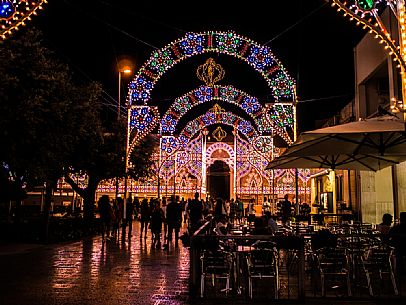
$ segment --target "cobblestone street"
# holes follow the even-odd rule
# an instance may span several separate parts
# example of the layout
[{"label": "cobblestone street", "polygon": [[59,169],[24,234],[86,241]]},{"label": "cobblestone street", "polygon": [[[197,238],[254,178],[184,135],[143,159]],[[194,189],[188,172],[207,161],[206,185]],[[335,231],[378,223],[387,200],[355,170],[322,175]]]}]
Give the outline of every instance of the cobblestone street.
[{"label": "cobblestone street", "polygon": [[146,241],[139,238],[139,223],[136,221],[131,242],[121,240],[102,243],[101,237],[89,238],[78,242],[41,246],[12,246],[0,248],[0,304],[4,305],[79,304],[84,305],[99,304],[186,304],[188,297],[189,255],[188,249],[184,248],[180,243],[179,248],[172,247],[168,251],[151,248],[151,239],[149,234]]}]

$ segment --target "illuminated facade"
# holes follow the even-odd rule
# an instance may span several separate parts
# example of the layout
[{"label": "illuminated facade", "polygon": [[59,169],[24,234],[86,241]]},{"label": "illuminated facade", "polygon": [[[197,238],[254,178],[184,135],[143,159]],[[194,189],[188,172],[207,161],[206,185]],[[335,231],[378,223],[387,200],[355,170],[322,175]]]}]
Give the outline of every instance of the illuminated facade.
[{"label": "illuminated facade", "polygon": [[[267,163],[280,153],[280,149],[275,145],[275,138],[285,147],[293,143],[296,136],[295,87],[294,82],[267,46],[262,46],[233,32],[220,32],[210,31],[201,33],[190,33],[159,50],[153,52],[150,58],[141,68],[129,86],[128,105],[128,150],[129,154],[142,137],[151,132],[158,132],[160,136],[160,148],[154,155],[155,165],[155,175],[151,178],[138,181],[129,181],[128,192],[137,196],[167,196],[174,194],[187,198],[193,197],[194,192],[198,191],[203,198],[221,195],[225,198],[251,198],[255,195],[259,204],[265,196],[277,199],[287,193],[295,194],[297,185],[303,201],[306,195],[310,197],[310,189],[308,183],[310,171],[300,169],[298,175],[292,170],[265,171]],[[249,65],[264,78],[272,96],[271,100],[263,101],[230,85],[222,85],[218,84],[227,72],[211,57],[198,67],[195,75],[205,84],[174,99],[170,107],[160,114],[159,106],[150,106],[151,93],[155,85],[165,72],[184,59],[206,53],[213,53],[229,55]],[[219,163],[224,170],[221,175],[226,176],[225,194],[219,194],[214,192],[215,168]],[[103,184],[99,189],[100,193],[115,189],[114,182]],[[211,106],[198,115],[191,116],[190,112],[199,108],[203,104]],[[119,182],[120,194],[124,191],[124,184]],[[188,120],[184,125],[179,123],[183,120]]]}]

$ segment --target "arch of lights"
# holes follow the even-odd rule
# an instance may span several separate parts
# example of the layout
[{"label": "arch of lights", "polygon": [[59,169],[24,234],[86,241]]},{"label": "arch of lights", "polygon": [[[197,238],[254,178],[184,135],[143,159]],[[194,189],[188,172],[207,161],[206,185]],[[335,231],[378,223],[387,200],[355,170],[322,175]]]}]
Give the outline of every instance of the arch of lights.
[{"label": "arch of lights", "polygon": [[257,128],[260,132],[272,132],[271,126],[269,125],[267,121],[263,121],[263,112],[262,107],[257,98],[251,96],[229,85],[230,86],[213,85],[215,86],[202,86],[178,98],[176,98],[174,102],[164,115],[161,121],[161,134],[173,134],[180,119],[190,110],[197,105],[216,100],[230,103],[239,107],[247,113],[255,121]]},{"label": "arch of lights", "polygon": [[[219,160],[223,161],[231,167],[229,168],[233,168],[234,166],[235,155],[233,147],[232,148],[229,144],[222,142],[218,142],[211,145],[207,148],[206,154],[207,164],[208,166],[214,163],[214,161]],[[217,158],[212,155],[217,151],[224,151],[228,154],[228,158]]]},{"label": "arch of lights", "polygon": [[3,40],[14,31],[18,30],[18,28],[24,26],[27,21],[31,20],[32,16],[37,14],[37,11],[42,9],[47,2],[47,0],[29,0],[31,1],[23,0],[0,0],[0,36]]},{"label": "arch of lights", "polygon": [[[383,44],[385,49],[393,59],[400,71],[402,87],[402,99],[395,96],[391,96],[391,110],[394,112],[403,112],[406,120],[406,105],[404,102],[406,94],[406,11],[405,0],[348,0],[344,1],[340,0],[329,0],[332,6],[337,8],[338,12],[343,13],[344,17],[348,17],[350,21],[354,21],[357,25],[361,26],[371,34]],[[389,7],[398,24],[397,28],[399,32],[397,37],[392,37],[393,30],[386,27],[380,17],[381,12],[388,7]]]},{"label": "arch of lights", "polygon": [[173,42],[161,49],[153,52],[150,58],[142,67],[137,74],[134,80],[129,85],[130,88],[128,98],[129,105],[135,105],[140,102],[147,103],[151,98],[151,92],[157,82],[165,72],[178,63],[192,56],[211,52],[229,55],[244,61],[254,68],[266,81],[271,90],[275,101],[283,102],[284,101],[291,102],[295,101],[295,85],[293,80],[287,73],[285,69],[273,55],[270,48],[259,44],[245,37],[238,35],[235,32],[208,31],[199,33],[188,33],[183,37]]},{"label": "arch of lights", "polygon": [[200,131],[204,127],[216,124],[222,124],[226,125],[233,126],[251,141],[258,137],[258,133],[251,124],[250,122],[236,115],[231,112],[220,112],[216,113],[212,111],[209,111],[204,114],[189,122],[185,127],[180,133],[179,138],[182,143],[186,142]]},{"label": "arch of lights", "polygon": [[287,132],[287,128],[292,128],[294,120],[294,106],[290,103],[280,103],[266,104],[265,110],[256,98],[251,96],[244,92],[237,89],[230,85],[227,86],[216,85],[212,86],[202,86],[183,95],[183,96],[176,98],[174,102],[163,116],[160,123],[160,133],[165,135],[170,134],[174,134],[179,120],[189,111],[194,107],[200,104],[211,101],[218,100],[230,103],[239,107],[247,113],[256,122],[258,133],[271,135],[275,132],[290,145],[293,141]]},{"label": "arch of lights", "polygon": [[[157,195],[177,194],[190,197],[196,190],[207,195],[206,184],[206,172],[209,165],[217,159],[221,159],[229,165],[234,176],[231,196],[249,194],[281,194],[291,190],[291,185],[285,187],[278,179],[288,182],[294,173],[290,170],[272,171],[264,171],[277,149],[273,143],[273,136],[278,135],[288,144],[294,142],[287,130],[292,130],[295,137],[295,86],[293,81],[268,47],[260,45],[233,32],[222,32],[210,31],[201,33],[190,33],[159,50],[153,52],[149,60],[145,63],[129,86],[128,102],[129,106],[128,141],[129,152],[143,136],[151,132],[159,125],[160,143],[159,151],[154,154],[155,166],[155,177],[136,182],[131,181],[128,191],[133,193]],[[254,97],[229,85],[220,85],[208,82],[197,75],[206,84],[177,98],[167,111],[160,117],[157,107],[148,105],[154,87],[165,72],[184,59],[209,52],[226,54],[244,61],[261,74],[270,88],[272,97],[264,106]],[[254,124],[230,112],[226,112],[217,105],[205,113],[187,123],[183,129],[178,131],[179,120],[195,106],[216,100],[223,101],[238,106],[253,119]],[[234,143],[207,141],[209,130],[205,127],[216,124],[233,126]],[[214,63],[215,67],[220,66],[211,59],[205,63]],[[309,180],[305,174],[300,179]],[[200,74],[206,67],[199,67]],[[311,193],[309,189],[305,186],[305,192]],[[221,80],[222,76],[213,79]]]}]

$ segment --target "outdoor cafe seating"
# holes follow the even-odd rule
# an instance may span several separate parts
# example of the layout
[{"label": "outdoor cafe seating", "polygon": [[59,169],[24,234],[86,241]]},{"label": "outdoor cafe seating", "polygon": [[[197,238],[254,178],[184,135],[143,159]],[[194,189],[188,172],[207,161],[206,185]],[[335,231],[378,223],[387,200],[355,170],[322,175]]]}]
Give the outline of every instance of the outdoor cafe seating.
[{"label": "outdoor cafe seating", "polygon": [[226,298],[271,299],[297,299],[307,296],[320,297],[342,296],[351,297],[364,295],[365,296],[400,295],[394,264],[395,260],[393,249],[384,244],[372,225],[355,223],[330,224],[318,230],[312,225],[296,223],[286,226],[278,225],[278,230],[269,235],[244,222],[230,224],[226,235],[216,235],[210,229],[202,235],[217,240],[220,247],[214,251],[205,244],[202,248],[200,259],[200,297],[206,297],[208,278],[213,287],[217,285],[217,291]]}]

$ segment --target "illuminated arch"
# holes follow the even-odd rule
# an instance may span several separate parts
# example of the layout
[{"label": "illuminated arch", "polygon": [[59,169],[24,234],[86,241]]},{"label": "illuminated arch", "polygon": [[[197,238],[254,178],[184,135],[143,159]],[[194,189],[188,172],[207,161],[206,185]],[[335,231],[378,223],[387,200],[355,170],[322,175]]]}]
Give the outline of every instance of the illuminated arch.
[{"label": "illuminated arch", "polygon": [[223,112],[215,113],[211,111],[208,112],[189,122],[181,132],[179,136],[180,143],[186,143],[196,134],[200,131],[203,127],[216,124],[223,124],[231,126],[236,126],[237,130],[243,134],[252,142],[258,135],[257,131],[253,127],[250,122],[230,112]]},{"label": "illuminated arch", "polygon": [[216,159],[212,158],[212,154],[216,151],[221,149],[222,150],[226,151],[229,156],[229,157],[224,160],[222,160],[230,166],[230,168],[233,168],[235,155],[234,150],[231,146],[226,143],[222,142],[218,142],[213,144],[209,146],[206,152],[206,156],[207,164],[209,165],[213,164]]},{"label": "illuminated arch", "polygon": [[238,35],[232,32],[208,31],[200,33],[188,33],[183,37],[171,43],[159,50],[154,51],[149,59],[138,72],[135,78],[130,84],[128,100],[128,105],[134,105],[138,103],[147,103],[151,98],[151,92],[155,85],[165,72],[178,63],[189,57],[210,52],[214,52],[229,55],[244,61],[254,68],[257,72],[261,74],[271,89],[275,101],[295,101],[295,85],[293,80],[287,73],[285,69],[272,53],[270,48],[259,44],[245,37]]},{"label": "illuminated arch", "polygon": [[230,85],[225,86],[221,85],[215,85],[213,86],[202,86],[185,94],[182,96],[175,99],[175,101],[163,116],[160,123],[160,128],[161,134],[173,134],[180,119],[190,110],[197,105],[214,100],[219,100],[233,104],[239,107],[247,113],[255,122],[260,133],[265,132],[271,133],[273,129],[266,119],[264,119],[264,115],[263,108],[256,97],[251,96],[244,92],[237,89]]}]

